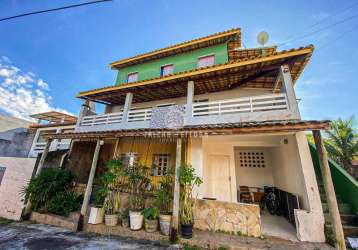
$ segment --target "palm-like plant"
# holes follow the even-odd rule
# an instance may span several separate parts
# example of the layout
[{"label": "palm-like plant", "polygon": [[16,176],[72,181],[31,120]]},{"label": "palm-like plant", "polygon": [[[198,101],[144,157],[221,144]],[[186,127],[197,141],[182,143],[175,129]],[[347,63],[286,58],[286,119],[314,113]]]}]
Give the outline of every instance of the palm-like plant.
[{"label": "palm-like plant", "polygon": [[326,132],[327,138],[325,141],[325,146],[330,157],[340,164],[352,175],[354,170],[352,168],[352,161],[358,154],[358,135],[355,128],[355,121],[354,117],[351,117],[346,120],[339,119],[335,121],[332,121],[330,130]]}]

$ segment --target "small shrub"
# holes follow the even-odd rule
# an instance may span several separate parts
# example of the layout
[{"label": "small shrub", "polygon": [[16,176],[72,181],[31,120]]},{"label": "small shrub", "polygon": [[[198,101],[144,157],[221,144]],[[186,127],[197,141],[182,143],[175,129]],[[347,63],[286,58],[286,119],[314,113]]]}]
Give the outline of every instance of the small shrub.
[{"label": "small shrub", "polygon": [[151,207],[144,209],[142,212],[143,215],[145,219],[150,220],[154,220],[158,219],[159,215],[159,210],[155,207]]},{"label": "small shrub", "polygon": [[60,193],[69,190],[72,186],[73,181],[74,177],[69,170],[62,169],[56,168],[43,169],[37,177],[31,179],[27,187],[22,191],[25,195],[25,202],[30,201],[32,205],[32,210],[40,212],[46,212],[50,203],[51,199]]},{"label": "small shrub", "polygon": [[82,200],[82,196],[77,196],[74,192],[70,192],[64,191],[66,192],[61,192],[59,193],[50,200],[48,207],[48,212],[59,215],[68,216],[70,212],[76,211],[80,208]]}]

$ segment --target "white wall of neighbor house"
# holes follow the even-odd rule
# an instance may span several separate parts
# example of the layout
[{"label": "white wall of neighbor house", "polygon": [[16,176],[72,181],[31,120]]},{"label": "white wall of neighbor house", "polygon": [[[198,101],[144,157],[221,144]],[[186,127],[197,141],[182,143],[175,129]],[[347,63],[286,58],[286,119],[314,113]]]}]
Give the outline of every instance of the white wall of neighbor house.
[{"label": "white wall of neighbor house", "polygon": [[[255,96],[268,94],[272,94],[272,91],[268,89],[247,88],[241,87],[243,88],[236,88],[236,89],[217,92],[199,95],[194,95],[194,100],[200,100],[207,99],[210,101],[220,100],[227,99],[231,99],[245,97]],[[185,97],[175,98],[148,102],[138,103],[133,103],[131,108],[145,108],[154,107],[158,105],[172,103],[181,105],[186,103],[186,95]],[[123,109],[123,105],[116,105],[111,108],[108,112],[113,113],[121,111]]]}]

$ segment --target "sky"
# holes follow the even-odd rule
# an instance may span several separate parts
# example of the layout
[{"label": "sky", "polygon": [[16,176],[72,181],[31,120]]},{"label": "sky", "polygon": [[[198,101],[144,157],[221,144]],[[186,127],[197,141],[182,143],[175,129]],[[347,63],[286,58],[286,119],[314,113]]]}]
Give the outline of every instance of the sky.
[{"label": "sky", "polygon": [[[257,34],[263,30],[269,33],[270,38],[267,45],[279,45],[278,50],[290,49],[313,44],[315,49],[312,59],[297,82],[296,91],[303,119],[335,119],[339,117],[346,118],[353,115],[358,119],[357,101],[358,97],[357,64],[358,52],[356,44],[358,39],[358,1],[338,1],[332,0],[318,1],[281,1],[277,0],[255,1],[197,0],[193,1],[155,0],[114,0],[110,2],[43,14],[24,17],[0,22],[0,112],[26,119],[33,113],[57,110],[77,115],[82,101],[74,96],[81,91],[113,85],[117,74],[108,67],[109,63],[120,59],[236,27],[242,28],[242,37],[245,47],[257,47]],[[23,13],[85,2],[87,0],[0,0],[0,18],[6,17]]]}]

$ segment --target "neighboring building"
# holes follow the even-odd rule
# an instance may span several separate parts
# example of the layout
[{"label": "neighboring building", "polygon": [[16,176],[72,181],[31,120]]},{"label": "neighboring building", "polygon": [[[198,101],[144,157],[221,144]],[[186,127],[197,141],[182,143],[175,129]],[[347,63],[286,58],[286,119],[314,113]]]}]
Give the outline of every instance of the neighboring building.
[{"label": "neighboring building", "polygon": [[[208,230],[240,232],[255,236],[262,234],[297,238],[304,241],[324,241],[323,225],[324,221],[319,193],[306,136],[304,131],[325,129],[329,126],[327,121],[306,121],[301,119],[294,86],[313,53],[313,46],[278,52],[276,47],[266,47],[247,49],[242,47],[240,29],[234,29],[110,63],[111,68],[118,71],[116,85],[79,93],[78,97],[85,100],[74,132],[65,134],[61,133],[45,136],[53,140],[76,140],[72,148],[67,167],[73,170],[80,182],[87,183],[95,146],[101,147],[98,168],[102,168],[105,161],[113,157],[123,156],[126,166],[138,163],[152,167],[153,187],[169,168],[174,168],[176,159],[193,165],[198,175],[202,177],[203,183],[195,192],[199,200],[195,215],[195,227]],[[261,213],[258,205],[249,204],[259,201],[264,186],[275,186],[279,191],[281,202],[285,209],[283,215],[291,225],[281,217]],[[105,114],[95,114],[93,106],[94,102],[106,105]],[[100,144],[99,140],[104,141],[104,145]]]},{"label": "neighboring building", "polygon": [[7,130],[9,131],[0,132],[0,157],[27,157],[29,153],[32,143],[34,137],[34,133],[33,133],[26,128],[14,128],[16,129]]},{"label": "neighboring building", "polygon": [[25,120],[11,116],[0,114],[0,133],[3,132],[14,129],[19,128],[26,128],[32,123],[29,121]]},{"label": "neighboring building", "polygon": [[[77,119],[76,117],[63,113],[55,111],[48,112],[36,114],[31,115],[32,118],[38,119],[38,124],[32,124],[28,129],[35,131],[35,134],[27,157],[37,157],[39,153],[42,153],[45,147],[46,142],[43,135],[47,133],[64,133],[71,132],[74,130]],[[50,146],[49,151],[54,151],[59,150],[68,149],[70,144],[71,140],[65,139],[63,140],[54,140]]]}]

